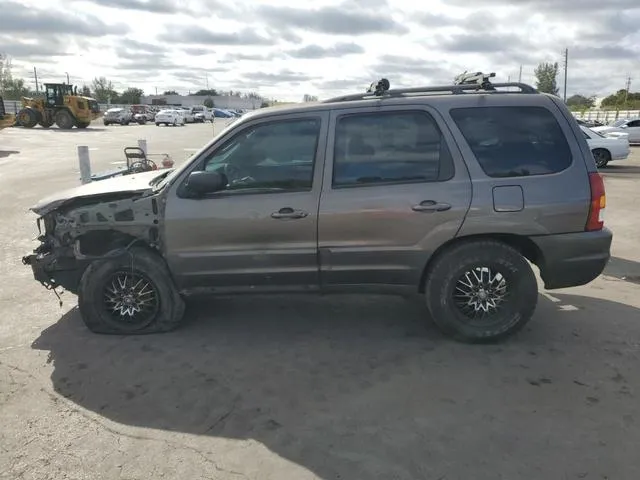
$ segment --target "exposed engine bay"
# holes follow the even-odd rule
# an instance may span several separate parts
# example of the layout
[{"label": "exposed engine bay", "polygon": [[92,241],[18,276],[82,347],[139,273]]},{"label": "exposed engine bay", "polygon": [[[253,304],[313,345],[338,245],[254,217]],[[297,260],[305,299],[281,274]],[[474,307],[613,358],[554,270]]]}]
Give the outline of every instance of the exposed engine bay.
[{"label": "exposed engine bay", "polygon": [[31,266],[36,279],[49,289],[60,287],[73,293],[77,293],[82,274],[89,263],[94,260],[122,254],[133,245],[142,243],[151,248],[160,249],[159,225],[161,216],[157,196],[142,193],[122,192],[72,199],[43,214],[38,220],[39,240],[40,244],[31,255],[23,257],[23,263]]}]

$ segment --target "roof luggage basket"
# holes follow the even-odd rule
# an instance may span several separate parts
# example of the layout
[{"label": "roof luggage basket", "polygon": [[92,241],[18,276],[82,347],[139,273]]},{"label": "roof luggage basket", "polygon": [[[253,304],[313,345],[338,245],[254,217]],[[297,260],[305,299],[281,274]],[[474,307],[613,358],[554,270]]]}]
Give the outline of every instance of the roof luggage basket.
[{"label": "roof luggage basket", "polygon": [[[495,73],[485,74],[481,72],[465,73],[456,76],[452,85],[414,87],[410,88],[390,89],[390,83],[388,79],[384,78],[372,83],[364,93],[347,95],[331,98],[321,103],[327,103],[373,99],[407,97],[434,94],[458,94],[479,92],[484,93],[511,93],[534,94],[538,93],[536,89],[526,84],[518,82],[496,83],[491,83],[490,79],[495,77]],[[518,88],[520,92],[514,92],[513,90],[503,91],[497,89]]]}]

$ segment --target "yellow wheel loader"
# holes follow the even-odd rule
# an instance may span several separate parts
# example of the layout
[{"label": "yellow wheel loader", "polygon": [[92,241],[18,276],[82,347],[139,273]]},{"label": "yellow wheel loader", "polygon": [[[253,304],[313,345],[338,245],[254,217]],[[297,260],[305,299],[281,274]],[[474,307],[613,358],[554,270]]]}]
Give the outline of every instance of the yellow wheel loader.
[{"label": "yellow wheel loader", "polygon": [[92,121],[100,116],[100,110],[98,102],[92,98],[77,95],[77,88],[67,84],[46,84],[45,88],[45,98],[36,98],[22,97],[22,104],[23,108],[18,112],[16,124],[28,128],[32,128],[37,125],[48,128],[55,124],[61,129],[82,128],[88,127]]},{"label": "yellow wheel loader", "polygon": [[15,124],[15,116],[11,114],[6,113],[4,106],[4,102],[2,97],[0,97],[0,130],[4,128],[10,127]]}]

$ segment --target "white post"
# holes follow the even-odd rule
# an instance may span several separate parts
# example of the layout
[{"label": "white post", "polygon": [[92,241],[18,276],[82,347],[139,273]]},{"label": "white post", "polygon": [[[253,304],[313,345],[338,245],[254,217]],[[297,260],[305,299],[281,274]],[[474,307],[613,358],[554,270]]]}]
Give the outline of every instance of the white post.
[{"label": "white post", "polygon": [[139,139],[138,142],[138,147],[143,150],[146,156],[148,154],[147,147],[147,143],[146,139]]},{"label": "white post", "polygon": [[77,149],[79,162],[79,166],[81,178],[81,183],[84,184],[90,183],[92,180],[91,175],[91,171],[89,151],[89,146],[78,146]]}]

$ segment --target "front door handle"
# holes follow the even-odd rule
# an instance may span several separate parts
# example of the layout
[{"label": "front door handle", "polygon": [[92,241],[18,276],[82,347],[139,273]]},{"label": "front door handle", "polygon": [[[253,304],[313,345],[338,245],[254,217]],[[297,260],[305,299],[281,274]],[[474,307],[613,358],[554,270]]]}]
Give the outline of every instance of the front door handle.
[{"label": "front door handle", "polygon": [[271,217],[275,219],[295,219],[304,218],[308,216],[308,212],[300,210],[295,210],[289,207],[284,207],[278,211],[271,214]]},{"label": "front door handle", "polygon": [[437,212],[446,211],[451,209],[451,205],[447,203],[443,203],[430,200],[424,200],[420,204],[412,206],[412,210],[418,212]]}]

